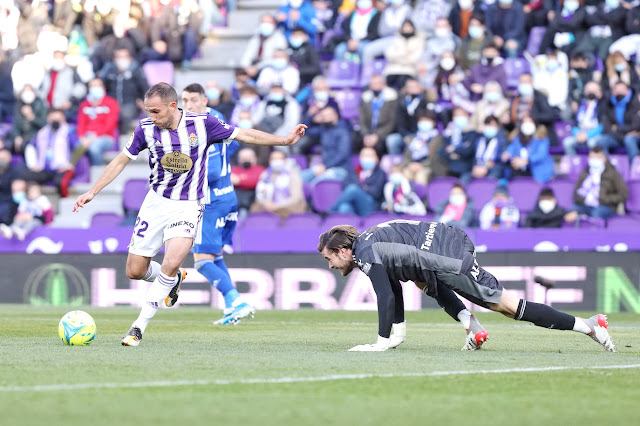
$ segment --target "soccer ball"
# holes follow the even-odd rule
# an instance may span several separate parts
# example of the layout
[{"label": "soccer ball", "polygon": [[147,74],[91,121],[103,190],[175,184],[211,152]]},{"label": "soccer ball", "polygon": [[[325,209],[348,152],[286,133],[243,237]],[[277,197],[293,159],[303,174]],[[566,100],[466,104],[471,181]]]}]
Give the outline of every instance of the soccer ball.
[{"label": "soccer ball", "polygon": [[59,335],[63,343],[67,345],[79,346],[82,345],[89,345],[95,338],[97,331],[94,319],[86,312],[77,310],[69,312],[63,316],[59,323]]}]

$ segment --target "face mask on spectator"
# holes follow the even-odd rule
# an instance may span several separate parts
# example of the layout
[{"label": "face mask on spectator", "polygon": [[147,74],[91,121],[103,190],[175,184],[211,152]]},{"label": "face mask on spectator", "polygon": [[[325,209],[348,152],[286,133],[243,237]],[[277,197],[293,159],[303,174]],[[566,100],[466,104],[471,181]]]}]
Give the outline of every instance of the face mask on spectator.
[{"label": "face mask on spectator", "polygon": [[513,1],[514,0],[499,0],[499,3],[503,5],[511,5]]},{"label": "face mask on spectator", "polygon": [[131,64],[131,60],[126,58],[120,58],[115,61],[115,64],[119,71],[124,71],[128,69],[130,69],[129,68]]},{"label": "face mask on spectator", "polygon": [[265,37],[270,37],[268,36],[272,35],[275,30],[275,28],[273,24],[268,22],[264,22],[260,24],[259,29],[261,35]]},{"label": "face mask on spectator", "polygon": [[275,160],[271,160],[269,164],[271,169],[276,172],[280,172],[284,169],[285,163],[285,161],[280,159],[273,159]]},{"label": "face mask on spectator", "polygon": [[458,3],[461,9],[465,10],[470,9],[473,5],[473,0],[458,0]]},{"label": "face mask on spectator", "polygon": [[391,0],[391,4],[397,6],[403,5],[405,1],[406,0]]},{"label": "face mask on spectator", "polygon": [[458,115],[460,116],[455,116],[453,117],[453,121],[456,127],[460,129],[463,129],[467,127],[468,123],[468,117]]},{"label": "face mask on spectator", "polygon": [[621,94],[617,94],[619,95],[615,95],[615,98],[617,102],[618,102],[622,101],[625,97],[625,95]]},{"label": "face mask on spectator", "polygon": [[437,27],[434,32],[435,36],[439,38],[444,38],[448,37],[451,33],[451,31],[449,29],[441,27]]},{"label": "face mask on spectator", "polygon": [[303,2],[303,0],[289,0],[289,4],[292,8],[299,9]]},{"label": "face mask on spectator", "polygon": [[360,164],[363,170],[371,170],[375,168],[376,164],[376,162],[374,158],[366,157],[361,157],[360,160]]},{"label": "face mask on spectator", "polygon": [[240,104],[245,107],[249,107],[253,105],[255,101],[255,98],[253,97],[241,97],[240,100]]},{"label": "face mask on spectator", "polygon": [[248,162],[243,162],[241,163],[241,167],[244,169],[248,169],[252,167],[252,163],[247,161]]},{"label": "face mask on spectator", "polygon": [[624,63],[616,63],[614,66],[615,70],[618,72],[622,72],[627,69],[627,64],[623,62]]},{"label": "face mask on spectator", "polygon": [[58,59],[54,59],[52,63],[52,70],[56,71],[60,71],[61,70],[65,67],[65,63],[64,59],[62,59],[56,58]]},{"label": "face mask on spectator", "polygon": [[2,161],[0,161],[0,171],[3,171],[7,169],[10,164],[10,162]]},{"label": "face mask on spectator", "polygon": [[417,122],[417,127],[420,132],[427,132],[431,131],[434,127],[434,125],[432,121],[428,120],[422,120]]},{"label": "face mask on spectator", "polygon": [[301,47],[304,42],[304,39],[297,37],[291,37],[290,42],[290,43],[293,48],[297,48]]},{"label": "face mask on spectator", "polygon": [[205,93],[207,99],[212,100],[214,101],[219,99],[221,94],[219,89],[214,87],[210,88],[208,88]]},{"label": "face mask on spectator", "polygon": [[618,0],[605,0],[605,2],[606,6],[610,9],[615,9],[619,7],[620,3],[620,1]]},{"label": "face mask on spectator", "polygon": [[371,8],[372,6],[372,1],[370,0],[358,0],[357,3],[357,8],[360,9],[364,9],[366,10]]},{"label": "face mask on spectator", "polygon": [[56,120],[57,121],[52,121],[50,124],[53,131],[57,131],[60,127],[61,126],[61,122]]},{"label": "face mask on spectator", "polygon": [[279,92],[273,92],[269,94],[269,99],[274,102],[282,102],[284,99],[284,94]]},{"label": "face mask on spectator", "polygon": [[373,90],[372,88],[372,92],[376,98],[381,94],[381,90]]},{"label": "face mask on spectator", "polygon": [[100,100],[101,99],[105,96],[105,89],[99,86],[93,86],[89,88],[89,95],[92,99],[96,100]]},{"label": "face mask on spectator", "polygon": [[498,130],[496,127],[492,126],[485,126],[483,130],[483,134],[487,139],[491,139],[495,137],[497,135],[498,131]]},{"label": "face mask on spectator", "polygon": [[484,29],[480,26],[474,25],[470,25],[468,31],[470,37],[478,39],[484,35]]},{"label": "face mask on spectator", "polygon": [[398,185],[402,183],[403,179],[404,178],[402,174],[398,173],[392,173],[389,177],[389,182],[393,183],[394,185]]},{"label": "face mask on spectator", "polygon": [[507,204],[507,200],[502,199],[504,198],[501,198],[494,200],[494,206],[500,209],[504,208]]},{"label": "face mask on spectator", "polygon": [[19,205],[22,201],[26,199],[26,193],[22,191],[14,193],[13,192],[12,196],[14,203],[18,204]]},{"label": "face mask on spectator", "polygon": [[23,91],[23,93],[21,95],[21,99],[25,104],[29,104],[33,103],[36,97],[35,93],[33,91],[27,90],[29,91]]},{"label": "face mask on spectator", "polygon": [[551,199],[545,199],[539,201],[538,205],[541,211],[545,214],[547,214],[554,210],[556,206],[556,204],[555,200]]},{"label": "face mask on spectator", "polygon": [[591,101],[596,99],[597,98],[595,93],[590,93],[586,94],[586,99],[590,100]]},{"label": "face mask on spectator", "polygon": [[322,102],[326,102],[327,101],[329,97],[329,93],[325,91],[318,91],[314,92],[314,98],[318,101]]},{"label": "face mask on spectator", "polygon": [[580,6],[578,1],[574,0],[566,0],[564,3],[563,7],[567,12],[571,13],[576,11],[579,7]]},{"label": "face mask on spectator", "polygon": [[238,121],[237,127],[244,129],[248,129],[252,127],[252,123],[250,119],[242,119]]},{"label": "face mask on spectator", "polygon": [[492,91],[486,92],[485,99],[489,102],[498,102],[502,97],[500,93],[498,92]]},{"label": "face mask on spectator", "polygon": [[449,71],[453,69],[455,65],[455,59],[451,57],[445,57],[440,60],[440,65],[444,70]]},{"label": "face mask on spectator", "polygon": [[604,169],[605,165],[603,160],[599,158],[589,158],[588,161],[589,168],[594,171],[600,171]]},{"label": "face mask on spectator", "polygon": [[559,68],[560,65],[559,64],[557,60],[548,60],[546,64],[547,71],[548,70],[552,72]]},{"label": "face mask on spectator", "polygon": [[275,58],[272,60],[272,64],[274,68],[278,70],[282,70],[286,68],[288,64],[287,60],[284,58]]},{"label": "face mask on spectator", "polygon": [[522,83],[518,85],[518,91],[520,95],[525,96],[529,96],[533,94],[533,86],[530,84],[526,83]]},{"label": "face mask on spectator", "polygon": [[522,124],[520,128],[521,131],[524,135],[529,136],[533,135],[535,133],[536,127],[534,123],[529,121],[522,123]]},{"label": "face mask on spectator", "polygon": [[495,58],[493,57],[483,57],[482,60],[483,63],[487,65],[492,65]]},{"label": "face mask on spectator", "polygon": [[458,206],[463,204],[466,200],[466,196],[463,194],[451,194],[449,198],[449,203]]},{"label": "face mask on spectator", "polygon": [[401,36],[407,39],[413,37],[415,35],[415,31],[401,31]]}]

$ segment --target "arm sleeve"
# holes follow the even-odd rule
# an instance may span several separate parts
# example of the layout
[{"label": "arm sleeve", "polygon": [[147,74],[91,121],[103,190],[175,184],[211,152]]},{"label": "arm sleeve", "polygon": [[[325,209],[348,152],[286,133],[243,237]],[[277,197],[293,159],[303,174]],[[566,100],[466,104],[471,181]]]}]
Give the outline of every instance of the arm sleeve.
[{"label": "arm sleeve", "polygon": [[237,133],[237,129],[233,126],[223,121],[208,114],[205,121],[205,126],[207,133],[207,143],[209,144],[216,143],[221,141],[228,143],[236,137]]},{"label": "arm sleeve", "polygon": [[378,335],[385,338],[389,338],[394,320],[395,316],[395,308],[396,304],[394,292],[384,267],[380,264],[373,264],[370,269],[368,275],[371,280],[373,288],[377,296],[378,309],[379,327]]},{"label": "arm sleeve", "polygon": [[139,124],[132,134],[122,152],[130,158],[130,159],[135,160],[140,152],[147,148],[146,139],[142,128]]}]

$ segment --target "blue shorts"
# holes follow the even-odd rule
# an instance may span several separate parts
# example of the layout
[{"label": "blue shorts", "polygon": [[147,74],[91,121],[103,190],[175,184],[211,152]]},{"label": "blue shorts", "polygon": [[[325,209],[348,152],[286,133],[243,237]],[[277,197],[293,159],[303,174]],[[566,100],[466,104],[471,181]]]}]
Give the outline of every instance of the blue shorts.
[{"label": "blue shorts", "polygon": [[233,204],[206,204],[201,225],[201,230],[193,248],[194,253],[216,254],[221,253],[223,245],[232,245],[232,238],[236,227],[238,214],[238,207],[237,202]]}]

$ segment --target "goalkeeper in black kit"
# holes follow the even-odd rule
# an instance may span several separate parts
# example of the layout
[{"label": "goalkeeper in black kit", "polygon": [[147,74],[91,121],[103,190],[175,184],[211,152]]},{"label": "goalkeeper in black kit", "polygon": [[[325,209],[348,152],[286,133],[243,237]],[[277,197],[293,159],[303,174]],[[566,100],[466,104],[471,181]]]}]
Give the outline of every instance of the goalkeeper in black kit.
[{"label": "goalkeeper in black kit", "polygon": [[[512,293],[503,288],[496,278],[478,265],[473,244],[463,230],[442,223],[405,220],[395,220],[377,225],[361,234],[357,229],[349,225],[336,226],[320,235],[318,249],[328,262],[331,269],[337,269],[344,277],[357,267],[370,278],[378,300],[379,329],[377,343],[354,346],[350,351],[383,351],[397,346],[404,341],[406,333],[401,282],[412,281],[428,295],[434,297],[450,316],[459,320],[458,313],[465,307],[453,292],[476,304],[516,320],[527,321],[541,327],[563,330],[572,330],[586,334],[610,352],[614,352],[615,348],[608,331],[607,317],[599,313],[586,320],[561,312],[549,306],[516,298]],[[474,317],[475,322],[481,331],[471,329],[467,334],[467,341],[463,349],[478,349],[486,339],[486,333]],[[467,330],[471,328],[462,322]]]}]

